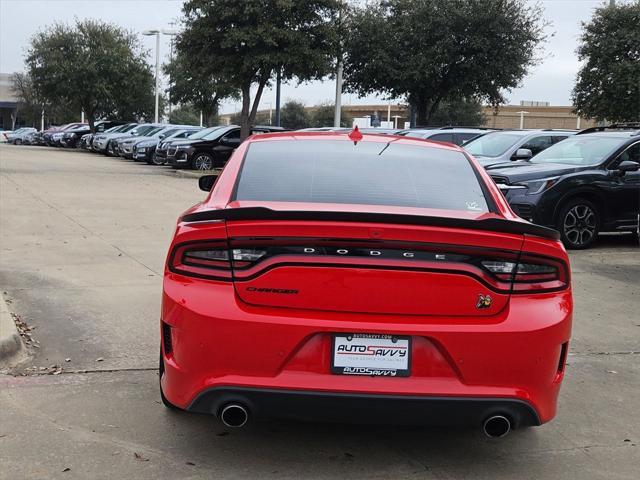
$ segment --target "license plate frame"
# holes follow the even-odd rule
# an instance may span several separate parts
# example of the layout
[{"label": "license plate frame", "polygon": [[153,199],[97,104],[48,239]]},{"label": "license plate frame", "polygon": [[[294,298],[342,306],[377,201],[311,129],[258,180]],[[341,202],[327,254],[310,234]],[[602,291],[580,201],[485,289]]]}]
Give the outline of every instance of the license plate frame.
[{"label": "license plate frame", "polygon": [[[369,376],[409,377],[411,373],[411,352],[412,340],[411,336],[361,333],[333,333],[331,337],[331,373],[338,375]],[[400,352],[404,351],[406,355],[394,355],[393,351]],[[351,350],[357,346],[357,351],[345,351],[351,345]],[[355,340],[362,340],[356,344],[350,344]],[[340,348],[341,352],[336,351]]]}]

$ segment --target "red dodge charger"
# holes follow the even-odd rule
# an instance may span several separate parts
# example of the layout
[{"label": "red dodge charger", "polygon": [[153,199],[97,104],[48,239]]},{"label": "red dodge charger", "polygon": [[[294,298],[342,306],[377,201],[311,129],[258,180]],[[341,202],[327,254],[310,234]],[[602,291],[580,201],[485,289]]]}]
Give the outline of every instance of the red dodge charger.
[{"label": "red dodge charger", "polygon": [[162,399],[168,407],[215,415],[227,426],[242,427],[249,419],[278,418],[343,422],[478,426],[493,438],[505,435],[513,428],[540,425],[554,418],[570,338],[572,313],[569,260],[556,232],[530,223],[514,215],[497,187],[473,157],[454,145],[402,137],[360,134],[356,129],[350,133],[290,132],[249,137],[236,151],[218,178],[201,177],[201,188],[211,190],[207,198],[180,216],[166,262],[161,319],[160,380]]}]

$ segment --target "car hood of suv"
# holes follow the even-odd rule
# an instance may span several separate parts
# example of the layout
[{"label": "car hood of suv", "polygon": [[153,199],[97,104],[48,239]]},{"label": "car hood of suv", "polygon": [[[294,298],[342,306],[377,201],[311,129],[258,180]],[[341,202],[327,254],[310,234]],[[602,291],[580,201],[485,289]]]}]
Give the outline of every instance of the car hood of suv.
[{"label": "car hood of suv", "polygon": [[182,140],[171,140],[169,144],[173,147],[181,147],[194,145],[205,142],[205,140],[199,139],[186,139]]},{"label": "car hood of suv", "polygon": [[580,171],[591,167],[579,166],[556,163],[543,163],[537,164],[526,161],[518,161],[499,164],[486,169],[492,177],[500,177],[508,179],[510,183],[559,176]]}]

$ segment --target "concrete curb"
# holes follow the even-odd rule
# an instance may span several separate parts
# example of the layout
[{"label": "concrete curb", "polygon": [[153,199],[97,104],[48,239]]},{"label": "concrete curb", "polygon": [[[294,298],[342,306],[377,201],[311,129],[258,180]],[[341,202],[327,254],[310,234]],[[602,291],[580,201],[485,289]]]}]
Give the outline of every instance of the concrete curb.
[{"label": "concrete curb", "polygon": [[179,178],[193,178],[197,179],[205,175],[215,174],[219,174],[221,171],[221,169],[216,169],[212,171],[198,171],[178,169],[173,169],[169,170],[165,170],[163,173],[166,175]]},{"label": "concrete curb", "polygon": [[18,357],[24,347],[22,341],[8,307],[4,298],[0,296],[0,364],[7,364]]}]

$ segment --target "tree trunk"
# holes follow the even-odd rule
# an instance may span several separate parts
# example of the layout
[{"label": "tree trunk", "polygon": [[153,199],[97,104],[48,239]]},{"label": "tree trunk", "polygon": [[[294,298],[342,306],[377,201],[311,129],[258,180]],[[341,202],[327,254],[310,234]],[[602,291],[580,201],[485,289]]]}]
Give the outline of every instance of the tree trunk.
[{"label": "tree trunk", "polygon": [[242,96],[242,108],[240,117],[241,129],[241,140],[243,140],[249,136],[250,132],[249,114],[250,104],[250,89],[251,83],[246,83],[248,84],[243,85],[241,90]]},{"label": "tree trunk", "polygon": [[427,109],[427,105],[425,101],[421,99],[417,99],[415,105],[417,113],[416,127],[425,126],[429,125],[428,124]]},{"label": "tree trunk", "polygon": [[432,101],[430,106],[427,112],[426,124],[428,125],[430,122],[433,116],[437,111],[438,108],[441,101],[441,97],[438,97]]},{"label": "tree trunk", "polygon": [[95,127],[94,112],[90,111],[92,112],[87,111],[86,115],[90,130],[93,133],[95,133]]},{"label": "tree trunk", "polygon": [[261,98],[263,91],[268,79],[268,76],[261,78],[258,87],[258,89],[254,98],[253,104],[249,118],[250,125],[254,124],[257,111]]}]

